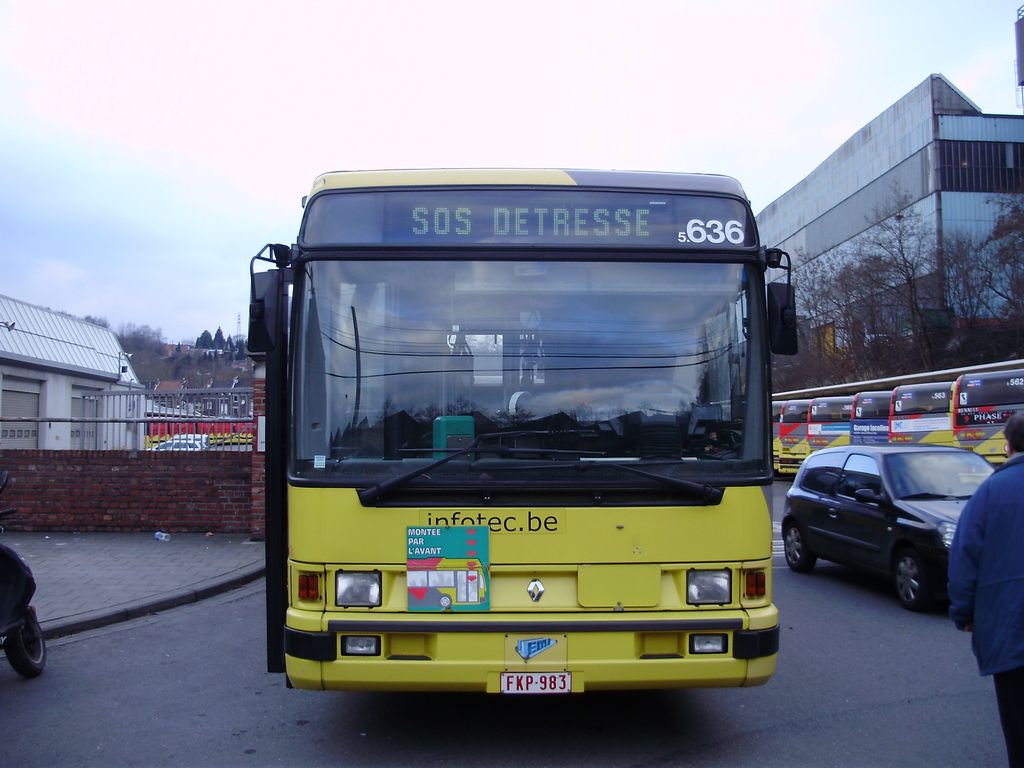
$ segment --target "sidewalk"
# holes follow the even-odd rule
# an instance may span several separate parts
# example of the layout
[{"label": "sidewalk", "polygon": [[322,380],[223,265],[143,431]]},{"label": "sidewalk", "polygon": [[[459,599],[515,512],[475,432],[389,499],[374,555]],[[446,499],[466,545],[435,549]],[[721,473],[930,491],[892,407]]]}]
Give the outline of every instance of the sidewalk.
[{"label": "sidewalk", "polygon": [[45,637],[57,637],[118,622],[199,600],[259,578],[264,574],[264,543],[250,541],[247,534],[172,534],[169,541],[157,541],[151,533],[116,533],[4,532],[1,541],[25,558],[38,585],[33,600]]}]

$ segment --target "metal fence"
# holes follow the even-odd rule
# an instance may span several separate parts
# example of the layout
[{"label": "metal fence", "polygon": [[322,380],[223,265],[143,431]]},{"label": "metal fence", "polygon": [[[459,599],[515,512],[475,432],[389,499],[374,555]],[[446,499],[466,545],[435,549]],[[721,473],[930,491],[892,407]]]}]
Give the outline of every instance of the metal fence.
[{"label": "metal fence", "polygon": [[252,388],[236,388],[226,389],[194,389],[163,392],[136,390],[78,393],[73,396],[69,415],[5,416],[0,424],[0,448],[64,448],[82,450],[252,450],[256,429],[253,415]]}]

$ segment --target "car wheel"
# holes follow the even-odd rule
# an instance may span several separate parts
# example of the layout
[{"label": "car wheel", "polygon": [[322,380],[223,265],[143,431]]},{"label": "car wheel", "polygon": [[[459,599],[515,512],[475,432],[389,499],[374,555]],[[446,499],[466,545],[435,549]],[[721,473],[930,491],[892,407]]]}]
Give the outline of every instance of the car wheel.
[{"label": "car wheel", "polygon": [[905,548],[898,553],[894,562],[893,577],[897,595],[902,605],[909,610],[918,611],[924,611],[930,609],[934,603],[924,566],[917,552],[911,548]]},{"label": "car wheel", "polygon": [[783,535],[784,551],[787,564],[792,571],[804,573],[811,571],[816,563],[817,557],[807,544],[800,528],[795,522],[788,522],[784,528]]}]

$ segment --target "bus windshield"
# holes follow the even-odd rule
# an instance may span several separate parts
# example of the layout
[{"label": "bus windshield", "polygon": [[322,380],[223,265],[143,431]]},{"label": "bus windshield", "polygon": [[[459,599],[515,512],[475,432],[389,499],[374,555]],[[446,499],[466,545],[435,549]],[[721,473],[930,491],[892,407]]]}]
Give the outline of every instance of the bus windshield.
[{"label": "bus windshield", "polygon": [[[765,367],[762,349],[746,341],[754,270],[742,264],[590,261],[453,260],[360,260],[347,253],[345,260],[309,260],[297,270],[294,299],[300,322],[294,348],[293,477],[346,486],[381,482],[476,443],[473,452],[417,479],[416,486],[477,484],[494,481],[589,482],[579,470],[617,462],[657,462],[659,474],[707,479],[765,475],[768,449],[760,390],[748,397],[748,381]],[[624,472],[614,478],[619,485],[643,485],[644,477]]]},{"label": "bus windshield", "polygon": [[891,403],[891,391],[857,393],[854,399],[854,410],[853,419],[889,419]]},{"label": "bus windshield", "polygon": [[838,422],[847,422],[851,419],[853,398],[849,397],[819,398],[813,401],[810,407],[809,423]]},{"label": "bus windshield", "polygon": [[949,412],[950,406],[950,392],[953,382],[940,382],[917,385],[912,385],[897,387],[893,394],[892,406],[893,412],[898,415],[933,414],[944,414]]},{"label": "bus windshield", "polygon": [[808,410],[811,400],[798,400],[796,401],[787,401],[784,406],[781,417],[781,422],[786,424],[801,423],[806,423],[808,418]]}]

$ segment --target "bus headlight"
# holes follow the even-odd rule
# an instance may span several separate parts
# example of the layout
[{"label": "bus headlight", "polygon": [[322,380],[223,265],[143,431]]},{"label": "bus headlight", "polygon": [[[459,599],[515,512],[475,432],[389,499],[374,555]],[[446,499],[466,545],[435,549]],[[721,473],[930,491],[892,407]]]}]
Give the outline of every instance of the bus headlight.
[{"label": "bus headlight", "polygon": [[365,572],[338,571],[336,575],[336,605],[342,607],[376,607],[381,605],[381,575],[379,571]]},{"label": "bus headlight", "polygon": [[380,656],[381,640],[379,636],[342,636],[341,641],[342,655],[351,656]]},{"label": "bus headlight", "polygon": [[687,573],[687,603],[692,605],[715,604],[726,604],[731,602],[731,575],[728,569],[720,570],[692,570]]},{"label": "bus headlight", "polygon": [[691,654],[721,654],[727,652],[728,646],[727,636],[722,634],[697,634],[691,635],[689,645]]},{"label": "bus headlight", "polygon": [[956,523],[950,522],[943,522],[938,524],[938,530],[945,548],[950,550],[957,526]]}]

